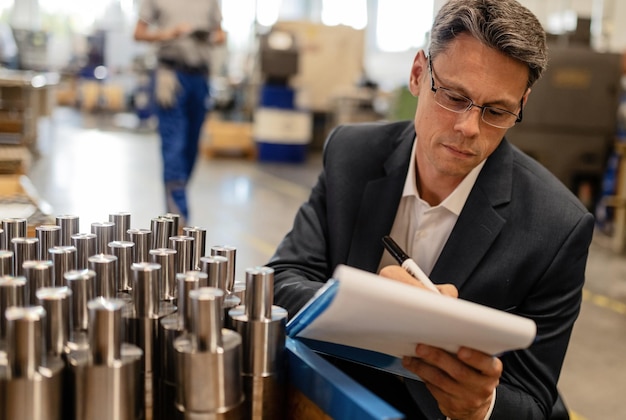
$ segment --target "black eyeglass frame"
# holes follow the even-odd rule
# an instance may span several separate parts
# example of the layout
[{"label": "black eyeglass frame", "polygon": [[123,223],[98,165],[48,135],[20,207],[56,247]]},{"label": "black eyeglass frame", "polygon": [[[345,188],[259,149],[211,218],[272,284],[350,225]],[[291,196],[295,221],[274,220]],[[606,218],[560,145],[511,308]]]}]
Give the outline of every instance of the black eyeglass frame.
[{"label": "black eyeglass frame", "polygon": [[487,108],[496,109],[512,115],[516,117],[514,125],[521,122],[523,118],[523,96],[520,100],[520,110],[519,114],[516,114],[504,109],[496,107],[475,104],[473,100],[451,89],[440,86],[435,88],[434,71],[432,63],[432,58],[429,54],[428,58],[429,70],[431,81],[431,90],[435,95],[437,90],[442,89],[455,94],[469,101],[469,105],[462,111],[456,111],[448,109],[437,102],[437,104],[441,106],[445,109],[457,113],[465,113],[475,107],[479,108],[481,111],[481,120],[487,124],[497,128],[511,128],[509,127],[504,127],[496,126],[484,120],[484,113]]}]

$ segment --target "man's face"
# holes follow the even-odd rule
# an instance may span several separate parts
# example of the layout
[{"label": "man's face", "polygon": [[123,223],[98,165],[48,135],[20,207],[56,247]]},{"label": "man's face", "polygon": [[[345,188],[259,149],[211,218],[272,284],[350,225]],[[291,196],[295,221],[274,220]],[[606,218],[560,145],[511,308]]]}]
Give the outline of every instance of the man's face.
[{"label": "man's face", "polygon": [[[413,94],[420,97],[414,121],[418,140],[416,157],[420,179],[430,182],[438,180],[458,183],[475,167],[495,150],[504,136],[506,129],[493,127],[481,119],[481,108],[474,107],[463,113],[456,113],[443,108],[436,102],[431,86],[431,79],[427,58],[422,51],[415,58],[411,74],[410,89]],[[447,50],[432,59],[433,76],[435,89],[442,87],[456,92],[472,100],[474,104],[502,108],[519,115],[521,99],[526,99],[529,92],[526,88],[529,69],[523,64],[485,46],[469,35],[462,34],[449,44]]]}]

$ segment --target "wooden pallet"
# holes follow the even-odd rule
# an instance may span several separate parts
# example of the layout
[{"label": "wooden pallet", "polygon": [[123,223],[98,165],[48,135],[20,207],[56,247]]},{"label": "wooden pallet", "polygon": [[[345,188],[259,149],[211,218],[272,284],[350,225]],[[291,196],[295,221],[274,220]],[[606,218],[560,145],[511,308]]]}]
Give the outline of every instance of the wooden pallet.
[{"label": "wooden pallet", "polygon": [[256,147],[252,135],[252,122],[227,121],[209,118],[205,124],[201,146],[202,155],[207,158],[213,158],[219,156],[242,156],[252,160],[256,158]]}]

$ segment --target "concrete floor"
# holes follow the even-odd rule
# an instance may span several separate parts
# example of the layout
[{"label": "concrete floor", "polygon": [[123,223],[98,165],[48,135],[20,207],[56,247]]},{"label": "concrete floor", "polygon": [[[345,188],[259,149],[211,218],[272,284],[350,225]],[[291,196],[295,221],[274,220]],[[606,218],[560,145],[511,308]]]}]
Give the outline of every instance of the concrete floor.
[{"label": "concrete floor", "polygon": [[[133,116],[83,115],[73,110],[60,108],[50,119],[42,121],[39,129],[38,156],[32,165],[30,177],[40,196],[51,204],[54,215],[71,214],[80,216],[80,232],[89,232],[91,223],[106,221],[110,213],[124,211],[132,213],[132,228],[150,228],[150,219],[164,213],[160,175],[159,140],[152,129],[133,129]],[[190,225],[207,227],[207,245],[233,245],[237,247],[237,281],[244,281],[246,268],[265,264],[279,241],[290,227],[295,213],[315,181],[321,162],[319,154],[312,153],[306,163],[297,165],[260,163],[238,158],[200,159],[190,187],[191,207]],[[560,382],[560,389],[574,419],[626,419],[626,410],[621,400],[626,389],[626,365],[622,360],[626,353],[626,258],[611,251],[604,244],[607,240],[598,234],[590,251],[584,300],[580,317],[573,334]]]}]

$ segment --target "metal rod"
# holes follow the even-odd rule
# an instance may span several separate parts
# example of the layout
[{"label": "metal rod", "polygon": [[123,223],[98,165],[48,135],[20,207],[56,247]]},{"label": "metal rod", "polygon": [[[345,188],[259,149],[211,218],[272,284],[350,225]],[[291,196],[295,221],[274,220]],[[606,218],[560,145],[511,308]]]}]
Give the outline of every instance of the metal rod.
[{"label": "metal rod", "polygon": [[169,248],[176,250],[177,253],[175,257],[175,273],[185,273],[186,271],[193,270],[194,250],[194,238],[187,236],[172,236],[169,240]]},{"label": "metal rod", "polygon": [[50,260],[51,258],[49,252],[49,248],[60,245],[59,240],[61,231],[61,227],[57,225],[40,225],[35,228],[36,232],[36,236],[39,241],[37,252],[37,259],[42,260]]},{"label": "metal rod", "polygon": [[212,246],[210,250],[210,255],[217,255],[226,257],[228,260],[227,274],[226,283],[226,292],[232,292],[234,287],[235,280],[236,262],[236,247],[225,245],[221,246],[219,245],[217,246]]},{"label": "metal rod", "polygon": [[70,307],[71,314],[70,321],[70,325],[72,332],[84,333],[88,330],[89,324],[89,317],[87,303],[94,298],[94,285],[96,273],[92,270],[72,270],[65,273],[65,280],[67,285],[71,292]]},{"label": "metal rod", "polygon": [[90,256],[96,255],[96,241],[97,235],[92,233],[77,233],[71,236],[71,244],[76,248],[75,269],[79,270],[88,269],[89,265],[88,260]]},{"label": "metal rod", "polygon": [[109,221],[114,223],[115,225],[112,241],[128,241],[130,240],[128,232],[131,226],[131,213],[125,212],[120,212],[116,213],[109,214]]},{"label": "metal rod", "polygon": [[137,317],[141,317],[154,318],[158,317],[159,307],[159,287],[158,283],[161,266],[155,263],[147,263],[135,263],[132,265],[133,279],[133,294],[132,292],[134,306]]},{"label": "metal rod", "polygon": [[132,274],[131,267],[133,263],[132,258],[133,250],[135,246],[135,242],[125,241],[113,241],[108,244],[111,254],[117,258],[116,271],[115,279],[116,283],[115,287],[118,292],[130,292],[132,289]]},{"label": "metal rod", "polygon": [[226,291],[226,284],[228,265],[228,258],[221,256],[216,255],[212,256],[205,256],[200,259],[201,265],[201,271],[207,273],[208,277],[208,287],[215,287],[220,289]]},{"label": "metal rod", "polygon": [[0,275],[14,275],[13,268],[13,260],[14,254],[12,250],[0,250]]},{"label": "metal rod", "polygon": [[130,229],[127,231],[130,239],[129,240],[135,243],[133,258],[133,263],[145,262],[149,262],[149,252],[151,244],[151,238],[152,234],[151,230],[147,229]]},{"label": "metal rod", "polygon": [[88,302],[89,318],[89,341],[92,360],[95,365],[101,365],[112,366],[121,358],[122,330],[122,310],[125,304],[124,300],[116,299],[107,299],[102,297],[98,297]]},{"label": "metal rod", "polygon": [[177,296],[175,262],[176,250],[168,248],[158,248],[150,250],[150,255],[153,262],[159,264],[161,267],[159,279],[160,301],[175,301]]},{"label": "metal rod", "polygon": [[117,259],[114,255],[106,254],[98,254],[89,258],[90,269],[95,272],[94,291],[94,297],[114,298],[116,295],[116,285],[115,278]]},{"label": "metal rod", "polygon": [[108,245],[113,239],[115,232],[115,224],[112,222],[95,222],[91,224],[91,233],[96,234],[96,254],[106,254],[108,251]]},{"label": "metal rod", "polygon": [[163,215],[159,217],[161,217],[172,220],[172,225],[171,232],[170,236],[177,236],[181,234],[180,225],[181,216],[179,214],[171,213],[167,213]]},{"label": "metal rod", "polygon": [[14,275],[19,276],[23,275],[23,266],[24,261],[33,260],[37,260],[37,248],[39,240],[36,238],[14,237],[11,241],[13,246],[14,258],[14,265],[13,269]]},{"label": "metal rod", "polygon": [[189,295],[192,315],[191,320],[191,331],[195,348],[199,351],[208,351],[214,353],[218,352],[222,347],[222,323],[221,319],[222,309],[221,303],[225,293],[220,289],[209,287],[203,287],[196,290],[190,291]]},{"label": "metal rod", "polygon": [[2,220],[2,227],[4,231],[4,241],[2,245],[2,249],[8,250],[12,250],[12,244],[11,239],[19,237],[27,237],[27,220],[23,218],[7,218]]},{"label": "metal rod", "polygon": [[272,315],[274,274],[274,270],[269,267],[254,267],[246,269],[246,314],[250,320],[261,321],[271,319]]},{"label": "metal rod", "polygon": [[179,324],[184,330],[189,331],[191,327],[191,322],[192,314],[189,296],[190,291],[203,287],[207,287],[207,281],[208,277],[206,273],[195,271],[188,271],[185,273],[179,273],[176,275],[178,290],[178,297],[177,301],[178,307],[177,315],[178,313]]},{"label": "metal rod", "polygon": [[40,306],[32,307],[12,307],[7,309],[5,313],[7,325],[7,348],[13,349],[7,353],[8,361],[8,368],[10,373],[10,377],[17,378],[26,378],[31,379],[37,374],[39,366],[42,364],[42,337],[41,333],[43,320],[46,316],[45,310]]},{"label": "metal rod", "polygon": [[151,249],[163,248],[167,248],[169,243],[169,239],[172,235],[172,231],[173,223],[172,219],[161,217],[156,217],[151,220],[152,242]]},{"label": "metal rod", "polygon": [[56,217],[56,224],[60,226],[61,228],[59,243],[60,246],[69,246],[73,244],[71,239],[73,235],[79,232],[79,217],[74,215],[60,215]]},{"label": "metal rod", "polygon": [[[26,301],[26,280],[24,277],[2,276],[0,279],[0,314],[4,314],[7,309],[13,306],[24,306]],[[6,316],[0,316],[0,341],[5,340],[7,329]]]},{"label": "metal rod", "polygon": [[195,270],[200,270],[201,266],[200,259],[205,256],[206,248],[206,240],[207,232],[206,228],[200,227],[183,227],[183,234],[194,238],[194,253],[193,264],[192,268]]},{"label": "metal rod", "polygon": [[51,260],[32,260],[23,262],[23,274],[27,281],[28,297],[28,304],[33,305],[38,305],[37,291],[42,288],[48,288],[53,286],[53,264]]},{"label": "metal rod", "polygon": [[51,356],[60,357],[65,353],[66,346],[69,340],[70,324],[70,299],[72,292],[66,285],[61,287],[48,287],[39,289],[36,294],[40,304],[45,310],[46,315],[45,330],[45,341],[46,353]]},{"label": "metal rod", "polygon": [[58,286],[66,286],[64,274],[69,271],[74,270],[76,266],[76,247],[72,246],[57,246],[50,248],[49,252],[52,258],[54,268],[53,273],[53,285]]}]

